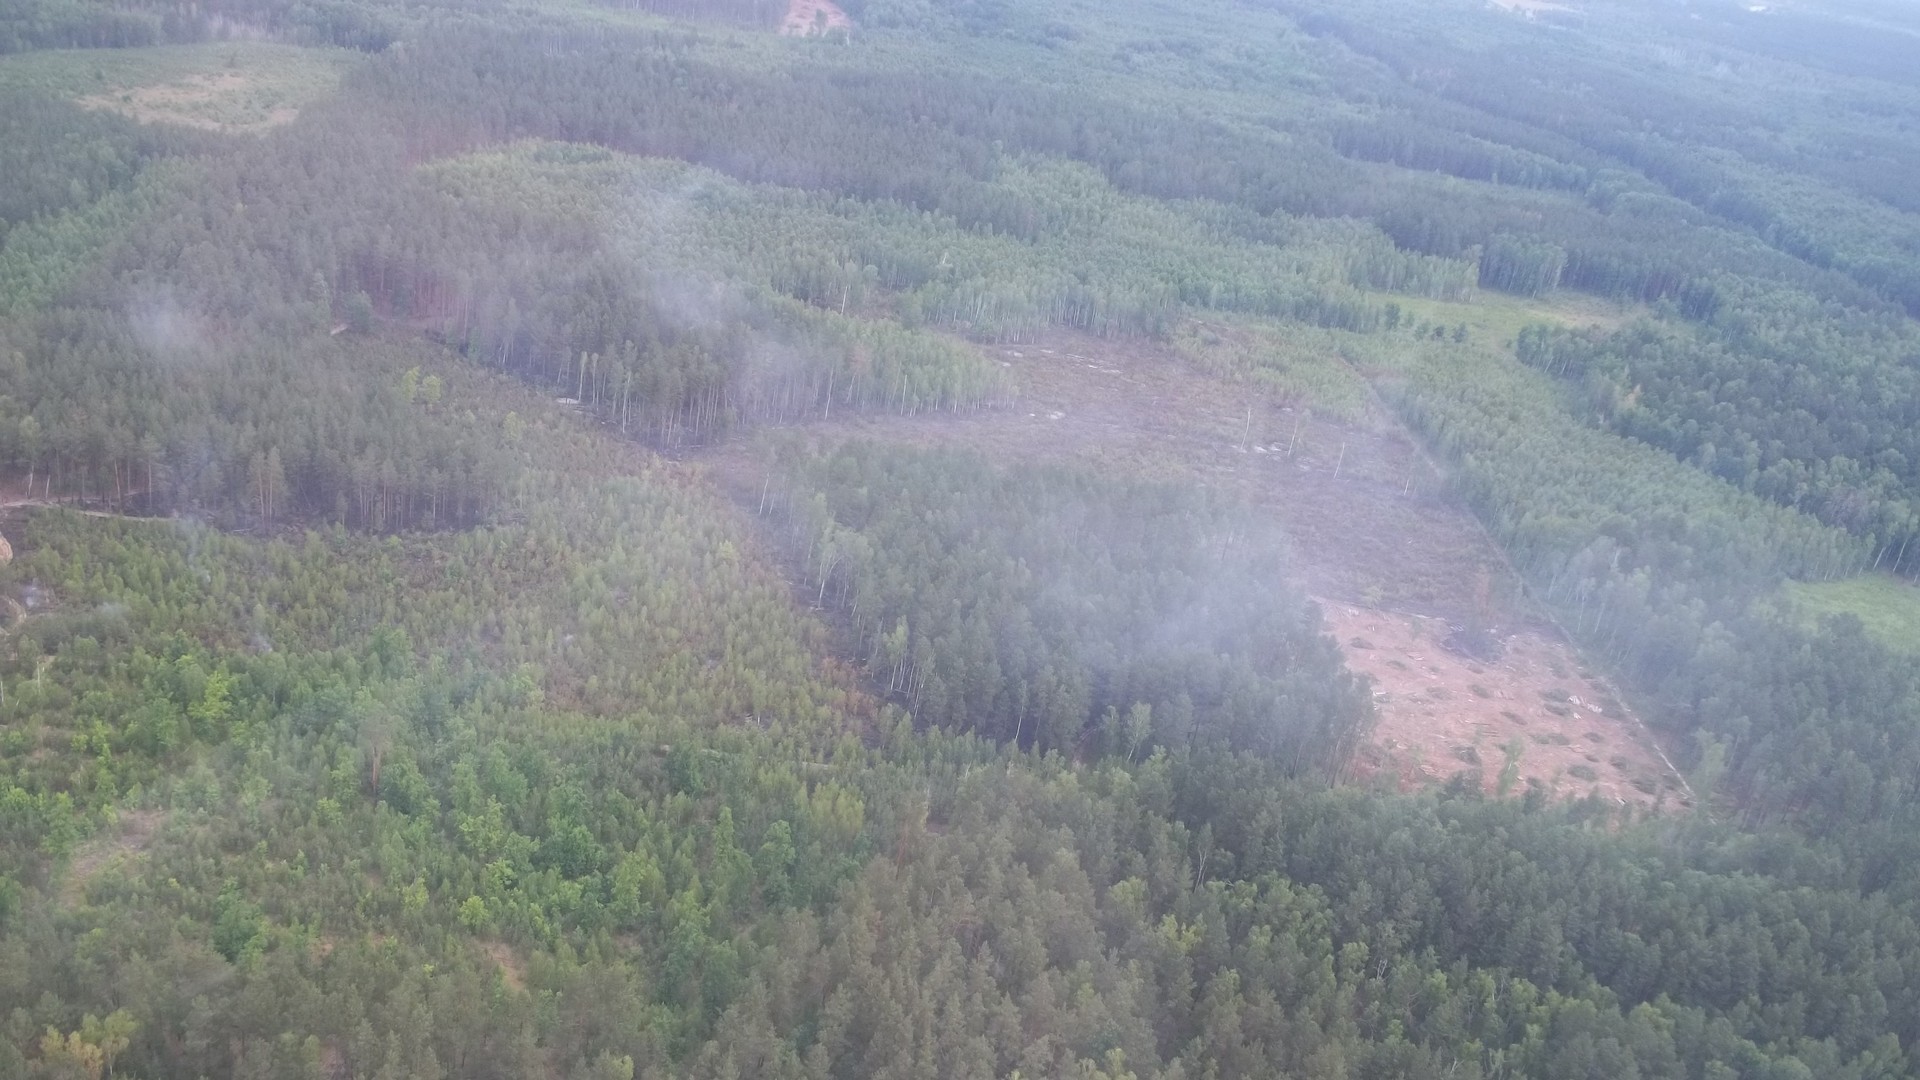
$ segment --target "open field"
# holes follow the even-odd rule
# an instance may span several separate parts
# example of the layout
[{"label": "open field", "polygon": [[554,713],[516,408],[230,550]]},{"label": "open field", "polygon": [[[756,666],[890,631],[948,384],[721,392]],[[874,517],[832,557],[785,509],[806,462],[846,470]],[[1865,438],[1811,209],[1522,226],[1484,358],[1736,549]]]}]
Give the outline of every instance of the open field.
[{"label": "open field", "polygon": [[1586,294],[1560,290],[1535,299],[1510,295],[1482,288],[1471,301],[1460,303],[1397,295],[1383,296],[1399,306],[1408,318],[1451,327],[1464,323],[1475,337],[1509,346],[1522,328],[1534,324],[1560,325],[1575,329],[1594,328],[1609,330],[1620,328],[1645,312],[1643,307],[1618,303]]},{"label": "open field", "polygon": [[1920,589],[1910,582],[1888,575],[1867,575],[1829,583],[1788,582],[1785,588],[1786,599],[1797,609],[1796,613],[1813,625],[1823,616],[1847,614],[1859,618],[1868,634],[1888,647],[1920,655]]},{"label": "open field", "polygon": [[332,92],[344,68],[356,58],[350,50],[312,49],[266,42],[240,41],[114,50],[52,50],[0,58],[0,85],[22,86],[73,99],[86,107],[116,111],[147,123],[167,123],[230,133],[258,133],[292,121],[303,106]]}]

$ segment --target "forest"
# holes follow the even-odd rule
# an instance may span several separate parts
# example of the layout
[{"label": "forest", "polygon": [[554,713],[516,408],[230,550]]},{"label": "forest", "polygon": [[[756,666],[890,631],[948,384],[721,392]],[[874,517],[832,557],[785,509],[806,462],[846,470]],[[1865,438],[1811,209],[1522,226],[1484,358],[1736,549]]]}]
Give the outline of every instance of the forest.
[{"label": "forest", "polygon": [[[826,14],[753,0],[24,0],[0,9],[0,1080],[402,1080],[1732,1078],[1920,1077],[1920,183],[1920,16],[1893,2],[1246,0],[845,0]],[[1560,642],[1619,723],[1667,770],[1642,804],[1521,774],[1524,739],[1401,772],[1380,768],[1386,694],[1328,616],[1420,595],[1418,615],[1469,639],[1501,630]],[[1378,535],[1384,521],[1452,522],[1458,535]]]}]

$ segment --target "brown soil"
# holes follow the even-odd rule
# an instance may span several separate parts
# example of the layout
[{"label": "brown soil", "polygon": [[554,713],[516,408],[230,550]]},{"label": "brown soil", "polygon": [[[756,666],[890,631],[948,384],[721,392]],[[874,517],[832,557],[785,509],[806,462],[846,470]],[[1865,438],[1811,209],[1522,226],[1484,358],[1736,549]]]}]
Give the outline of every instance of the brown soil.
[{"label": "brown soil", "polygon": [[1509,749],[1518,748],[1517,767],[1504,792],[1517,795],[1536,785],[1553,796],[1575,798],[1596,794],[1616,806],[1686,802],[1676,778],[1647,740],[1644,730],[1598,676],[1584,670],[1574,650],[1563,641],[1533,630],[1493,634],[1505,646],[1498,661],[1483,662],[1446,649],[1451,628],[1445,621],[1323,601],[1327,624],[1343,647],[1350,668],[1374,680],[1377,726],[1357,765],[1359,774],[1394,773],[1404,788],[1444,781],[1464,771],[1489,793],[1500,793]]},{"label": "brown soil", "polygon": [[165,813],[155,810],[126,812],[120,816],[116,832],[95,837],[80,848],[70,862],[61,890],[61,899],[70,906],[83,900],[87,885],[110,865],[144,851],[165,819]]},{"label": "brown soil", "polygon": [[339,1039],[330,1037],[322,1043],[321,1056],[319,1064],[322,1075],[332,1080],[344,1080],[351,1075],[350,1065]]},{"label": "brown soil", "polygon": [[788,12],[780,28],[780,34],[787,36],[806,36],[823,35],[835,29],[850,29],[853,24],[844,11],[830,0],[791,0]]}]

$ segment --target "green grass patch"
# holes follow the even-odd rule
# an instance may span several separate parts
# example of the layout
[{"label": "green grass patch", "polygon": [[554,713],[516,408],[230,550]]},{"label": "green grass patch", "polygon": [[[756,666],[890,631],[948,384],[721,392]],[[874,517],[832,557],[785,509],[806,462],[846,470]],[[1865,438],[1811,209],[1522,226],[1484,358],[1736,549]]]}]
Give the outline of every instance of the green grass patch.
[{"label": "green grass patch", "polygon": [[1427,323],[1449,329],[1465,324],[1472,339],[1509,348],[1521,330],[1529,325],[1543,323],[1574,328],[1597,327],[1609,329],[1622,325],[1643,312],[1635,308],[1588,295],[1559,290],[1544,297],[1520,297],[1481,288],[1468,302],[1450,302],[1396,294],[1373,294],[1376,299],[1397,304],[1402,312],[1403,324]]},{"label": "green grass patch", "polygon": [[1859,618],[1870,636],[1887,646],[1904,652],[1920,654],[1920,588],[1890,575],[1864,575],[1835,582],[1814,584],[1789,581],[1783,590],[1793,613],[1809,624],[1816,624],[1820,618],[1831,615],[1850,614]]},{"label": "green grass patch", "polygon": [[260,132],[292,120],[302,107],[333,92],[344,69],[359,55],[348,50],[306,48],[267,42],[228,42],[126,49],[44,50],[0,58],[0,88],[24,88],[70,99],[88,107],[114,110],[144,122],[161,122],[226,132]]}]

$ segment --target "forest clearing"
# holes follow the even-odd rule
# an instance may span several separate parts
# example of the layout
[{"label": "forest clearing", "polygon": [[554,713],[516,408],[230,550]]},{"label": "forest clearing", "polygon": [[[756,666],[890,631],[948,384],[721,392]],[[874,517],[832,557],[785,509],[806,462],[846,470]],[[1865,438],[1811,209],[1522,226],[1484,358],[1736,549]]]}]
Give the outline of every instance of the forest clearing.
[{"label": "forest clearing", "polygon": [[830,0],[790,0],[789,8],[781,24],[780,33],[784,36],[805,36],[822,35],[832,30],[852,28],[852,21],[841,8]]},{"label": "forest clearing", "polygon": [[1784,590],[1786,599],[1808,623],[1817,626],[1820,617],[1844,614],[1859,618],[1869,636],[1887,647],[1903,653],[1920,653],[1920,589],[1913,582],[1890,575],[1865,575],[1828,583],[1789,583]]},{"label": "forest clearing", "polygon": [[1653,748],[1642,725],[1564,640],[1536,628],[1497,629],[1498,657],[1482,659],[1461,654],[1447,645],[1454,624],[1434,618],[1321,601],[1329,629],[1340,642],[1349,667],[1373,679],[1376,726],[1356,762],[1356,775],[1391,774],[1407,789],[1444,782],[1464,772],[1489,794],[1518,795],[1535,786],[1552,798],[1579,798],[1596,795],[1613,804],[1678,809],[1686,805],[1677,777]]},{"label": "forest clearing", "polygon": [[85,107],[115,110],[142,122],[174,123],[216,131],[240,131],[255,132],[289,123],[298,116],[298,108],[290,104],[261,104],[259,85],[251,75],[233,71],[191,76],[179,82],[135,88],[121,92],[86,96],[77,100]]},{"label": "forest clearing", "polygon": [[[1378,721],[1353,765],[1358,776],[1391,771],[1409,788],[1443,783],[1462,770],[1475,772],[1487,793],[1501,792],[1502,746],[1522,740],[1515,781],[1501,793],[1519,795],[1535,784],[1555,798],[1581,798],[1595,793],[1618,805],[1679,807],[1671,770],[1646,743],[1650,737],[1548,620],[1522,599],[1496,548],[1469,512],[1446,496],[1442,479],[1396,420],[1371,403],[1353,423],[1321,418],[1307,400],[1284,406],[1227,379],[1198,372],[1167,343],[1110,340],[1053,330],[1028,343],[978,347],[1005,366],[1021,387],[1016,402],[1007,408],[909,417],[868,414],[799,422],[782,433],[819,447],[850,437],[908,446],[959,446],[1007,463],[1050,460],[1178,484],[1195,483],[1247,500],[1282,530],[1290,544],[1287,567],[1318,600],[1350,669],[1375,680]],[[751,504],[765,485],[766,451],[738,441],[698,454],[738,500]],[[1485,664],[1446,650],[1448,625],[1488,619],[1504,628],[1504,655]],[[808,600],[811,586],[795,583],[798,596]]]},{"label": "forest clearing", "polygon": [[30,86],[66,96],[84,108],[117,113],[142,123],[171,124],[211,132],[258,134],[292,123],[302,108],[333,93],[350,55],[343,50],[303,48],[265,41],[236,41],[192,46],[117,50],[80,57],[57,52],[0,57],[0,85]]}]

